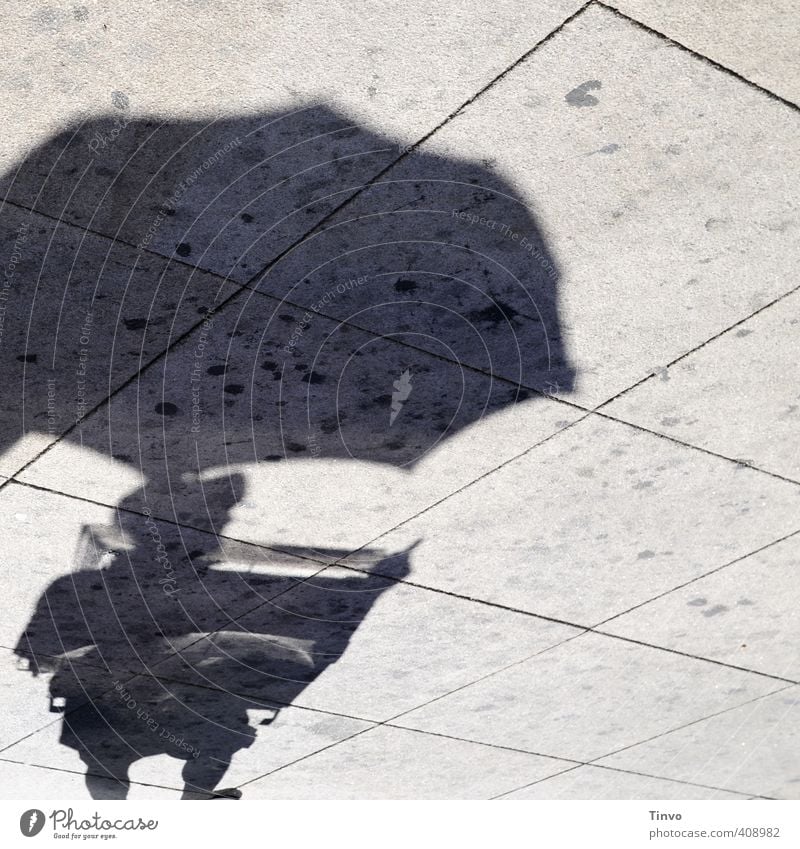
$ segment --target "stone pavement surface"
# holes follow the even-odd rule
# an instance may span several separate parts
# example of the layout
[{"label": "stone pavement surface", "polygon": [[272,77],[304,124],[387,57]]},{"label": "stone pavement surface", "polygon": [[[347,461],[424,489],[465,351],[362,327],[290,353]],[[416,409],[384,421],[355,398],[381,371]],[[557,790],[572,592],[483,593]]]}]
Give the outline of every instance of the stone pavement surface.
[{"label": "stone pavement surface", "polygon": [[800,387],[797,376],[800,82],[797,9],[787,0],[718,3],[542,0],[461,3],[209,4],[205,2],[7,5],[2,81],[9,108],[1,150],[2,207],[0,504],[4,512],[0,788],[3,798],[202,798],[235,787],[247,798],[800,799],[800,557]]}]

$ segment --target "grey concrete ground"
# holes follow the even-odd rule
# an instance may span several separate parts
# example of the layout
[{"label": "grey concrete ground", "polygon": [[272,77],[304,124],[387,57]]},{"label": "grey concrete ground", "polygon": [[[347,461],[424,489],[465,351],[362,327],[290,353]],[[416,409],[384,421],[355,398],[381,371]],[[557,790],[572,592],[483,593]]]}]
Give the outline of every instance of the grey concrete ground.
[{"label": "grey concrete ground", "polygon": [[88,2],[7,6],[3,59],[2,213],[0,506],[4,513],[0,781],[2,798],[206,798],[214,789],[238,787],[245,798],[743,799],[800,797],[800,458],[800,388],[797,377],[800,82],[797,10],[790,1],[585,3],[566,0],[327,3]]}]

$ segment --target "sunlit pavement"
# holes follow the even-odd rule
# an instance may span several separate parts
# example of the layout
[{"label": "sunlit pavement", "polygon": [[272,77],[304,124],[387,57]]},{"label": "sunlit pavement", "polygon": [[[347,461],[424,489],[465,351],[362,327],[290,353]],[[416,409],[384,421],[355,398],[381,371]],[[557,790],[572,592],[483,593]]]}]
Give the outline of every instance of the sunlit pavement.
[{"label": "sunlit pavement", "polygon": [[[2,73],[9,114],[4,126],[0,361],[10,389],[4,389],[0,498],[4,519],[0,793],[6,798],[120,798],[120,777],[130,780],[129,798],[174,798],[237,786],[245,799],[311,798],[712,799],[800,797],[800,560],[800,386],[797,379],[800,80],[794,4],[786,0],[749,4],[546,0],[385,4],[107,3],[8,9]],[[471,290],[502,268],[532,295],[527,313],[499,295],[500,319],[454,289],[447,314],[467,318],[479,344],[427,304],[444,295],[444,274]],[[316,151],[315,167],[273,165],[271,145]],[[159,130],[170,148],[135,157]],[[135,174],[142,193],[118,189],[122,173]],[[546,359],[525,358],[530,339],[548,347]]]}]

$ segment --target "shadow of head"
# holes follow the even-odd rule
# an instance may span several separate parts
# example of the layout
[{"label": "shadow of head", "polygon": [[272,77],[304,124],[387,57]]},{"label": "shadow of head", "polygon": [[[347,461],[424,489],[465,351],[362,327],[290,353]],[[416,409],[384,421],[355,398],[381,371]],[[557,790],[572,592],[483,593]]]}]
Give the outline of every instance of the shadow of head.
[{"label": "shadow of head", "polygon": [[[278,114],[179,122],[118,116],[78,123],[43,144],[2,179],[5,267],[0,289],[0,358],[4,372],[0,472],[11,476],[57,442],[90,450],[86,461],[70,468],[71,484],[100,502],[115,504],[109,493],[109,458],[137,472],[138,484],[118,502],[121,549],[54,582],[43,596],[17,651],[43,668],[56,669],[52,693],[70,708],[63,741],[81,752],[90,773],[125,782],[129,764],[143,753],[168,752],[186,760],[186,790],[213,788],[233,753],[254,739],[243,706],[250,698],[288,703],[340,654],[380,593],[409,572],[407,552],[380,562],[383,577],[329,573],[304,584],[288,614],[269,601],[286,588],[283,564],[270,561],[255,571],[217,568],[225,552],[187,546],[179,525],[219,532],[246,491],[248,475],[286,461],[318,461],[320,492],[346,494],[348,464],[382,464],[409,471],[459,433],[522,401],[570,392],[575,377],[562,340],[558,295],[559,273],[529,206],[488,163],[470,162],[447,150],[405,149],[322,105]],[[92,705],[70,711],[88,691],[91,667],[114,677],[114,690]],[[178,694],[151,671],[162,663],[179,665],[185,675]],[[99,784],[90,777],[93,794],[115,794]],[[96,529],[86,529],[90,548],[96,548]],[[89,740],[105,740],[108,758]],[[256,600],[260,613],[241,620]],[[196,683],[215,685],[198,697]]]}]

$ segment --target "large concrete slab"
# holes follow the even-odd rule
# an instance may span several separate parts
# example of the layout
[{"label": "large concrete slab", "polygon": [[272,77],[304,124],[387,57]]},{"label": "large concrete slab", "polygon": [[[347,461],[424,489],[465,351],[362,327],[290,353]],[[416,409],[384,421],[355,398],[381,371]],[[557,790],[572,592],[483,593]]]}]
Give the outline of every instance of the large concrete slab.
[{"label": "large concrete slab", "polygon": [[800,457],[796,448],[800,434],[800,390],[792,378],[800,336],[800,293],[794,293],[711,342],[651,379],[615,400],[605,410],[609,414],[729,457],[736,458],[784,477],[800,481]]},{"label": "large concrete slab", "polygon": [[[384,721],[575,636],[580,631],[519,614],[333,567],[242,618],[237,623],[152,668],[153,674],[172,680],[182,680],[258,699],[271,699],[377,721]],[[414,557],[385,560],[382,569],[402,579]]]},{"label": "large concrete slab", "polygon": [[[797,137],[800,114],[601,7],[590,7],[432,137],[417,157],[409,157],[383,177],[386,182],[344,209],[326,234],[310,240],[273,269],[260,285],[312,305],[339,280],[371,274],[389,306],[358,317],[387,332],[415,316],[414,299],[428,299],[459,310],[452,284],[434,284],[431,271],[472,282],[462,247],[474,244],[513,273],[558,319],[553,334],[577,373],[570,397],[588,405],[602,402],[794,287],[797,258]],[[512,279],[495,267],[483,287],[500,302]],[[466,156],[481,167],[470,178],[480,185],[472,190],[445,181],[463,182],[465,168],[455,163]],[[415,250],[383,247],[395,232],[398,239],[415,240]],[[353,306],[345,299],[328,307],[339,317],[351,314]],[[431,307],[421,329],[439,329]],[[497,192],[511,193],[524,215],[508,200],[500,205]]]},{"label": "large concrete slab", "polygon": [[516,782],[532,781],[564,769],[563,761],[384,726],[376,728],[242,788],[247,798],[262,799],[487,799],[506,791]]},{"label": "large concrete slab", "polygon": [[194,0],[180,0],[169,7],[155,7],[143,0],[128,3],[104,0],[87,7],[26,9],[23,14],[9,14],[9,43],[26,46],[25,52],[7,51],[2,66],[10,107],[19,117],[4,141],[8,152],[29,149],[36,134],[76,114],[111,106],[114,90],[126,95],[132,111],[162,115],[230,114],[237,103],[292,103],[313,95],[341,102],[345,108],[363,110],[373,120],[400,132],[429,130],[582,5],[574,0],[504,0],[488,8],[447,0],[434,11],[422,0],[391,8],[347,2],[321,10],[277,4],[257,8],[241,0],[234,0],[210,14],[201,14]]},{"label": "large concrete slab", "polygon": [[709,0],[700,4],[687,0],[613,0],[610,5],[711,59],[733,70],[744,77],[795,103],[800,103],[800,74],[798,70],[798,30],[797,7],[793,0],[773,0],[763,3],[753,3],[746,0]]},{"label": "large concrete slab", "polygon": [[[397,551],[421,539],[413,554],[414,582],[590,626],[733,560],[796,529],[800,488],[725,460],[695,452],[655,436],[594,415],[378,540],[379,547]],[[370,554],[355,554],[348,562],[372,564]]]},{"label": "large concrete slab", "polygon": [[[312,549],[324,560],[343,556],[576,420],[582,412],[550,398],[533,397],[513,384],[488,377],[379,334],[368,333],[319,317],[315,318],[250,291],[232,303],[84,423],[69,444],[62,443],[38,459],[20,478],[28,482],[169,519],[269,545]],[[299,356],[287,342],[294,337],[303,340]]]},{"label": "large concrete slab", "polygon": [[203,314],[237,288],[211,276],[119,244],[5,205],[0,212],[3,276],[0,286],[0,365],[4,375],[1,419],[0,469],[9,476],[56,439],[181,334],[202,320]]},{"label": "large concrete slab", "polygon": [[[4,720],[0,734],[0,752],[27,736],[58,720],[58,704],[53,702],[49,688],[49,677],[44,670],[40,672],[34,660],[30,665],[27,658],[18,658],[10,649],[0,648],[0,698],[3,704]],[[83,692],[75,695],[80,703],[86,703],[90,698],[101,695],[110,685],[104,670],[74,661],[83,681]]]},{"label": "large concrete slab", "polygon": [[[490,8],[450,0],[433,10],[422,0],[390,8],[349,2],[327,10],[234,2],[205,15],[189,0],[162,9],[108,0],[90,7],[43,7],[9,15],[8,43],[25,44],[25,59],[7,53],[3,67],[10,112],[20,117],[5,137],[1,161],[7,174],[20,168],[10,194],[17,201],[89,226],[171,255],[179,245],[190,245],[192,262],[244,280],[336,204],[325,195],[348,194],[440,123],[582,5],[578,0],[504,0]],[[161,206],[174,199],[175,216],[160,214]]]},{"label": "large concrete slab", "polygon": [[686,586],[603,625],[604,631],[651,642],[664,647],[793,680],[800,680],[800,652],[797,641],[800,612],[798,581],[797,537],[793,537]]},{"label": "large concrete slab", "polygon": [[[183,786],[181,771],[186,761],[196,768],[193,782],[197,792],[249,782],[335,744],[370,727],[369,723],[322,713],[289,708],[277,710],[264,704],[212,689],[165,682],[144,675],[111,692],[4,751],[2,757],[14,762],[90,774],[99,778],[125,775],[138,785],[159,785],[180,790]],[[119,798],[119,787],[102,787],[103,798]],[[141,787],[132,789],[131,798],[147,793]],[[227,770],[215,765],[231,763]]]},{"label": "large concrete slab", "polygon": [[[690,658],[667,654],[659,650],[589,633],[405,715],[396,722],[403,726],[547,755],[587,761],[666,732],[778,689],[775,681]],[[658,762],[638,765],[637,771],[668,777],[676,777]],[[633,769],[623,755],[621,761],[610,760],[610,765]],[[727,787],[726,783],[693,779],[714,786]]]},{"label": "large concrete slab", "polygon": [[[69,771],[2,761],[0,771],[0,796],[5,800],[25,800],[34,799],[58,801],[83,799],[88,800],[92,798],[79,771]],[[156,785],[146,785],[136,784],[131,789],[129,799],[166,800],[176,800],[181,797],[178,790]],[[100,798],[114,798],[117,791],[117,783],[107,779],[97,778],[97,785],[105,794]]]},{"label": "large concrete slab", "polygon": [[[795,474],[791,347],[797,243],[797,110],[596,3],[520,62],[515,61],[579,7],[575,0],[503,0],[489,8],[459,4],[313,9],[232,3],[207,15],[191,0],[153,9],[105,0],[90,6],[12,10],[0,72],[14,120],[0,144],[2,262],[0,364],[8,375],[0,468],[8,610],[0,629],[0,688],[11,716],[1,735],[3,790],[10,796],[118,798],[121,787],[101,776],[129,774],[132,798],[176,798],[186,778],[198,791],[242,784],[246,798],[797,798],[796,693],[774,677],[796,676],[793,540],[800,491]],[[708,54],[759,82],[789,80],[781,4],[772,18],[732,3],[719,13],[722,35],[680,13],[691,48],[708,36]],[[724,44],[727,32],[763,32],[775,60],[764,70],[762,46]],[[204,317],[194,333],[135,379],[134,372]],[[319,228],[324,217],[386,167],[383,176]],[[254,285],[212,316],[207,310],[246,280]],[[54,445],[80,413],[132,381]],[[620,394],[610,413],[628,424],[589,411]],[[451,116],[419,149],[406,148]],[[595,622],[612,634],[584,633]]]},{"label": "large concrete slab", "polygon": [[793,687],[685,728],[604,759],[602,763],[621,768],[636,770],[647,764],[647,770],[671,778],[708,784],[751,794],[784,799],[798,799],[800,736],[798,732],[798,689]]},{"label": "large concrete slab", "polygon": [[502,798],[509,800],[603,800],[619,799],[628,800],[639,799],[712,800],[748,798],[747,794],[738,794],[640,774],[586,765],[569,769],[559,774],[508,794]]}]

